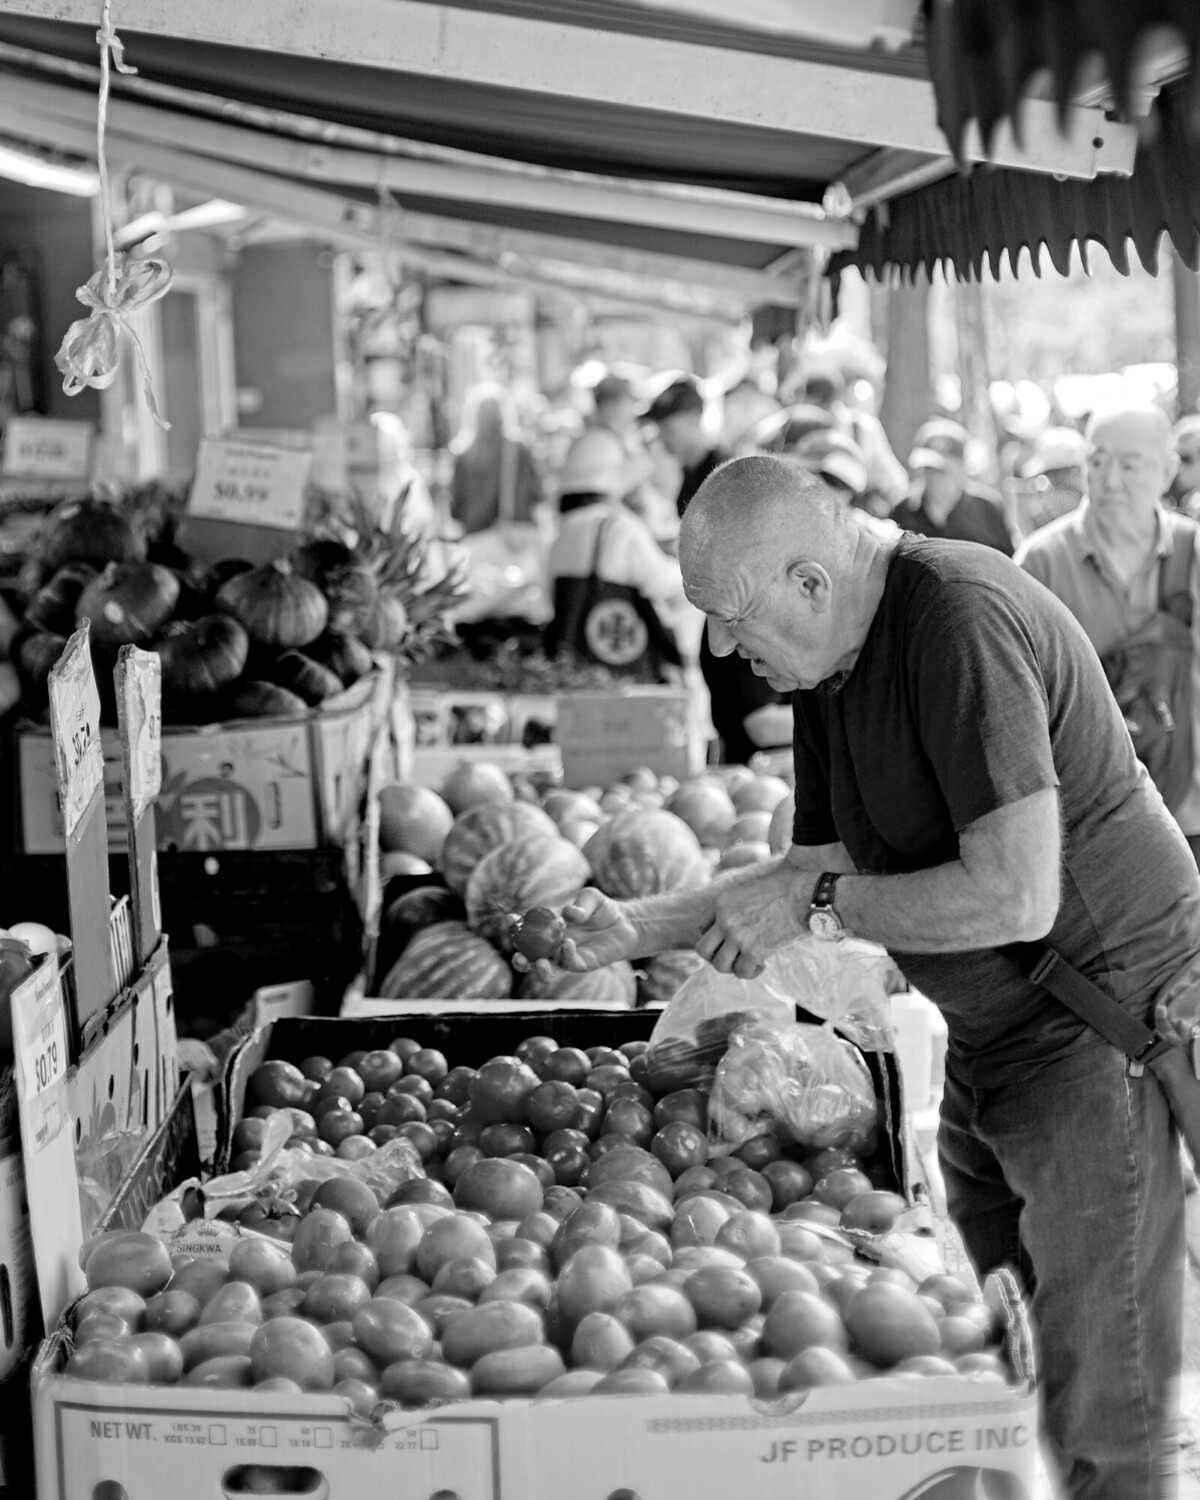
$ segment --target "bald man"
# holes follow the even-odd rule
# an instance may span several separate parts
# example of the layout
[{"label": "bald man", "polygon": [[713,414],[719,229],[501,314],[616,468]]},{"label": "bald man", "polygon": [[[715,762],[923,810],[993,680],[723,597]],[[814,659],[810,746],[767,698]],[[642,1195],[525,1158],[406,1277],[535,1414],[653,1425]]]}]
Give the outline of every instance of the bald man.
[{"label": "bald man", "polygon": [[[736,459],[707,480],[683,519],[680,558],[688,597],[706,613],[713,652],[739,654],[773,686],[794,696],[797,803],[792,849],[776,861],[727,874],[702,889],[620,904],[589,889],[567,913],[572,935],[562,961],[577,970],[692,943],[720,969],[750,975],[771,951],[799,937],[853,933],[887,946],[913,984],[939,1004],[951,1033],[939,1147],[950,1207],[979,1272],[1015,1262],[1026,1278],[1039,1337],[1045,1432],[1070,1494],[1080,1500],[1114,1500],[1171,1493],[1166,1471],[1176,1463],[1174,1382],[1179,1370],[1183,1277],[1183,1194],[1178,1151],[1165,1095],[1153,1075],[1128,1076],[1124,1058],[996,950],[1041,939],[1138,1017],[1149,1019],[1156,1001],[1200,955],[1200,880],[1186,844],[1141,767],[1092,648],[1067,609],[993,548],[924,538],[839,507],[818,481],[782,459]],[[1175,1020],[1187,1032],[1195,1013],[1184,1003]]]},{"label": "bald man", "polygon": [[[1086,497],[1077,509],[1029,536],[1015,560],[1062,601],[1079,622],[1108,668],[1120,698],[1136,684],[1123,671],[1119,655],[1129,642],[1161,637],[1153,663],[1176,727],[1169,739],[1148,750],[1135,730],[1135,746],[1148,758],[1163,796],[1200,862],[1200,602],[1200,547],[1196,546],[1197,522],[1161,503],[1180,467],[1169,423],[1161,409],[1150,407],[1119,410],[1094,418],[1087,431]],[[1139,729],[1141,719],[1153,725],[1157,716],[1143,705],[1127,707],[1127,718]]]}]

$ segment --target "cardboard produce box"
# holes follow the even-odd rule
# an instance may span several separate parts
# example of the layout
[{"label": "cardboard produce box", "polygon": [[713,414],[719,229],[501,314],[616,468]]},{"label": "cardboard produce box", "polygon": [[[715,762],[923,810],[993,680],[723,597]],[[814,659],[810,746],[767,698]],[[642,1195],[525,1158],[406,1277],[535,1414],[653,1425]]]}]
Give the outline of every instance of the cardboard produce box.
[{"label": "cardboard produce box", "polygon": [[[301,849],[343,844],[354,834],[366,785],[371,748],[379,722],[381,672],[376,672],[304,717],[236,721],[195,728],[164,726],[162,733],[162,784],[157,803],[158,849],[204,854],[246,850]],[[17,768],[23,853],[61,853],[64,837],[50,730],[28,728],[17,731]],[[101,736],[104,759],[105,804],[110,842],[119,848],[125,839],[120,747],[116,731],[104,730]]]},{"label": "cardboard produce box", "polygon": [[561,752],[564,780],[568,786],[607,785],[637,767],[646,767],[660,775],[672,775],[681,781],[699,774],[704,764],[704,742],[697,728],[689,694],[685,688],[632,687],[617,693],[575,693],[560,695],[557,701],[557,740]]}]

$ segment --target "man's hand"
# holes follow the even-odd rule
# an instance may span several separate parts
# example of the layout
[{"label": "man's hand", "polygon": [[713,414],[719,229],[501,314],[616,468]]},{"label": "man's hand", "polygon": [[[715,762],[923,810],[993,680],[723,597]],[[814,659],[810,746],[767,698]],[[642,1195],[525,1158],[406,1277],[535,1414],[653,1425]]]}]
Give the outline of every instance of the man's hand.
[{"label": "man's hand", "polygon": [[559,968],[576,972],[590,971],[619,960],[637,957],[638,932],[622,905],[594,888],[583,888],[574,903],[563,908],[562,915],[567,924],[567,930],[558,959]]},{"label": "man's hand", "polygon": [[744,979],[758,975],[770,953],[807,933],[807,908],[815,878],[814,874],[786,865],[776,866],[723,891],[716,900],[716,918],[697,944],[696,951],[722,972],[731,972]]}]

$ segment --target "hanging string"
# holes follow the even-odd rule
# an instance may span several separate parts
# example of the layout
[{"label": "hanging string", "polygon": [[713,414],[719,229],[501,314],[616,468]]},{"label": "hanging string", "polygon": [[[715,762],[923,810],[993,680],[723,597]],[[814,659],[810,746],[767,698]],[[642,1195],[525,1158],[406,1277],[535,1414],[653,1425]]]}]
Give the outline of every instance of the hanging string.
[{"label": "hanging string", "polygon": [[97,123],[97,156],[106,251],[104,264],[75,295],[90,311],[88,316],[71,324],[54,359],[63,377],[63,392],[72,397],[87,387],[102,390],[113,384],[118,369],[121,333],[127,334],[134,347],[144,398],[153,420],[165,431],[170,425],[158,410],[144,348],[128,318],[167,293],[174,275],[166,260],[148,258],[135,260],[115,250],[110,187],[105,146],[112,65],[127,75],[137,71],[125,62],[123,46],[111,22],[111,0],[102,0],[101,24],[96,36],[100,51],[100,82]]}]

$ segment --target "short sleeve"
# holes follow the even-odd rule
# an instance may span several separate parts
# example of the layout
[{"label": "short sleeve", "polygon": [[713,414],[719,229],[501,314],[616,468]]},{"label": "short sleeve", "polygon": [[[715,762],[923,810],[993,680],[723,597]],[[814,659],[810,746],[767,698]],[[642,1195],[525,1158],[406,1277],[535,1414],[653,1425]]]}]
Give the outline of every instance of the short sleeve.
[{"label": "short sleeve", "polygon": [[794,729],[793,748],[796,808],[793,823],[793,843],[803,848],[838,843],[838,834],[834,823],[828,767],[829,760],[827,736],[823,723],[812,705],[809,693],[797,693],[793,698]]},{"label": "short sleeve", "polygon": [[1048,696],[1032,635],[1018,605],[1002,589],[976,582],[945,581],[913,598],[905,632],[905,665],[922,749],[930,762],[957,832],[988,814],[1058,784],[1050,738]]}]

